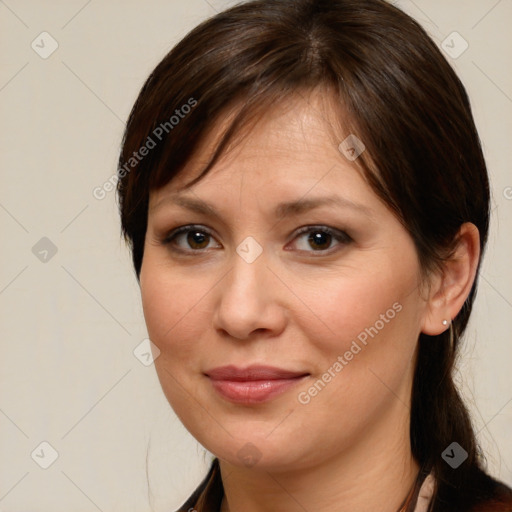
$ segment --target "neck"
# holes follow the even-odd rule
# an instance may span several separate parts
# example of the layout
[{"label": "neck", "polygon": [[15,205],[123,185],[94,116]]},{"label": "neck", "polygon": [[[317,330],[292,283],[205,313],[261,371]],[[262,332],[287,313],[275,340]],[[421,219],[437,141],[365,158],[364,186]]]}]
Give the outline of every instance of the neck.
[{"label": "neck", "polygon": [[344,450],[318,465],[295,471],[281,471],[277,468],[248,468],[235,466],[223,460],[219,460],[225,495],[220,512],[266,512],[274,510],[293,511],[313,510],[317,512],[336,511],[366,512],[373,509],[382,512],[398,512],[409,493],[419,472],[419,467],[413,458],[410,447],[408,410],[399,401],[395,401],[396,410],[390,411],[384,425],[374,426],[371,432],[367,432],[348,450]]}]

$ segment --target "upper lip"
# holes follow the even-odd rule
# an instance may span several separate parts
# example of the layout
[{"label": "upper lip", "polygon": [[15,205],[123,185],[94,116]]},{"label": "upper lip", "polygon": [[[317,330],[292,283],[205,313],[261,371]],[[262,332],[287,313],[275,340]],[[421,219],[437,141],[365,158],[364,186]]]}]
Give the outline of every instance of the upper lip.
[{"label": "upper lip", "polygon": [[244,368],[240,368],[233,365],[229,365],[225,366],[219,367],[203,372],[213,380],[246,381],[269,380],[288,379],[308,375],[308,372],[297,371],[293,371],[270,366],[260,365],[252,365]]}]

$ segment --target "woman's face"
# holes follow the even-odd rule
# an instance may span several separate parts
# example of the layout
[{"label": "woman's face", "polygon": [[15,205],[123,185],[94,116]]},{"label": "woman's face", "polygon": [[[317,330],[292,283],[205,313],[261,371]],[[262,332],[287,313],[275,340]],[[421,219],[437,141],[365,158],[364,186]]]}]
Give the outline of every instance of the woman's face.
[{"label": "woman's face", "polygon": [[[140,280],[144,313],[150,338],[161,352],[154,362],[166,397],[186,428],[209,451],[233,464],[280,469],[305,467],[350,451],[373,437],[399,431],[408,436],[409,403],[416,344],[428,307],[419,290],[420,268],[412,238],[367,184],[354,163],[339,150],[328,129],[320,96],[312,95],[308,103],[297,101],[286,109],[269,113],[248,138],[189,190],[177,193],[178,189],[199,174],[201,166],[207,162],[215,137],[209,139],[179,176],[150,196],[148,223]],[[293,374],[242,372],[253,365],[271,366]],[[242,370],[237,374],[212,371],[228,365]],[[189,231],[172,233],[185,225]]]}]

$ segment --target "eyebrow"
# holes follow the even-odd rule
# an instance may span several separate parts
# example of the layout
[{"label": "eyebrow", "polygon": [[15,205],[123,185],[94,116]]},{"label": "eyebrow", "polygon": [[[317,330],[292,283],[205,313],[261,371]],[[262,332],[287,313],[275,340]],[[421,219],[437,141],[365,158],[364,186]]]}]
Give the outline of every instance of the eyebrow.
[{"label": "eyebrow", "polygon": [[[355,210],[371,218],[375,217],[372,209],[343,197],[332,195],[313,198],[305,198],[293,201],[279,203],[274,210],[274,215],[281,218],[295,216],[323,206],[336,206]],[[217,218],[221,217],[213,205],[206,201],[190,197],[174,194],[163,198],[155,205],[150,209],[154,211],[159,209],[167,203],[173,204],[197,213],[211,216]]]}]

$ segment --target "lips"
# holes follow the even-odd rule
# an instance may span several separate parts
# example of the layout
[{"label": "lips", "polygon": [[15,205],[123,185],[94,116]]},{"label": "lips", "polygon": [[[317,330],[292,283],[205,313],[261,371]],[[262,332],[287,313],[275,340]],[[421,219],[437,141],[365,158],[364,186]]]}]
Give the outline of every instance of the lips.
[{"label": "lips", "polygon": [[252,404],[265,402],[288,390],[310,374],[306,372],[289,370],[269,366],[255,365],[244,368],[229,365],[208,370],[205,374],[209,378],[214,389],[224,398],[232,402],[242,404]]},{"label": "lips", "polygon": [[212,369],[204,373],[214,380],[248,381],[289,379],[303,376],[309,374],[306,372],[297,372],[269,366],[254,365],[244,368],[239,368],[232,365]]}]

